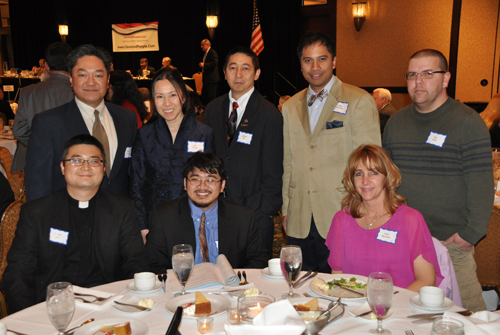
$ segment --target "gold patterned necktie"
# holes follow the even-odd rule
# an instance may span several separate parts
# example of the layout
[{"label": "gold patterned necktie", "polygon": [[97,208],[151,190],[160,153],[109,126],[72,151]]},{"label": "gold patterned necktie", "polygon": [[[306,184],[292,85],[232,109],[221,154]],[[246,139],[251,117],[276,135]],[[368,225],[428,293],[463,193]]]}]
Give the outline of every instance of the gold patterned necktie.
[{"label": "gold patterned necktie", "polygon": [[93,126],[92,132],[92,136],[93,136],[100,141],[104,148],[104,150],[106,157],[106,173],[109,178],[110,172],[110,164],[107,162],[110,162],[109,141],[106,132],[100,120],[99,111],[95,109],[94,113],[95,119]]},{"label": "gold patterned necktie", "polygon": [[205,223],[206,215],[205,213],[202,213],[201,217],[201,221],[199,231],[200,249],[203,262],[210,262],[207,242],[206,235]]}]

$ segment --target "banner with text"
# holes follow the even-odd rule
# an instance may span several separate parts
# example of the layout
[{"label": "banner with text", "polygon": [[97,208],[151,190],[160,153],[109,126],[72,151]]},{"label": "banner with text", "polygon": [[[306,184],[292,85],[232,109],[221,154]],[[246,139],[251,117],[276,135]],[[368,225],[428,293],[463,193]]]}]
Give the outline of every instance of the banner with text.
[{"label": "banner with text", "polygon": [[112,24],[112,30],[113,52],[128,52],[151,51],[159,51],[158,34],[158,22],[147,22],[149,23]]}]

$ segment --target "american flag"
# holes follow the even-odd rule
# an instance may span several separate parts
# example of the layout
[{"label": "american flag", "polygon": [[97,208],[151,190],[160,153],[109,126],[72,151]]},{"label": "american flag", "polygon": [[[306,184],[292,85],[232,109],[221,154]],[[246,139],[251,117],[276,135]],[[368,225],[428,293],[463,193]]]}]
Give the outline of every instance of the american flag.
[{"label": "american flag", "polygon": [[259,55],[262,50],[264,49],[264,45],[262,33],[258,11],[256,0],[254,0],[254,4],[253,19],[252,28],[251,47],[252,51],[254,51],[256,55]]}]

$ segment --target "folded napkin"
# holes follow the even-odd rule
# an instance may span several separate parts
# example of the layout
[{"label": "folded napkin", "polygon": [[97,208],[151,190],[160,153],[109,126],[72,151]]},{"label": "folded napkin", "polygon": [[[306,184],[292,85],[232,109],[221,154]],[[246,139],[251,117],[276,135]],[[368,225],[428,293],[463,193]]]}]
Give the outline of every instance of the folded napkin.
[{"label": "folded napkin", "polygon": [[[102,297],[104,298],[111,297],[103,301],[96,301],[92,303],[85,303],[80,299],[76,299],[77,296],[75,294],[75,306],[82,307],[94,310],[100,310],[105,308],[112,304],[114,300],[120,300],[124,295],[115,295],[111,293],[102,291],[85,288],[73,285],[73,289],[75,293],[88,294],[94,295],[98,297]],[[95,298],[91,296],[81,296],[79,297],[92,302]]]},{"label": "folded napkin", "polygon": [[496,335],[500,334],[500,314],[487,311],[482,311],[472,314],[471,316],[467,317],[454,312],[446,312],[442,315],[445,317],[449,317],[461,321],[464,325],[464,330],[465,334],[484,335]]},{"label": "folded napkin", "polygon": [[281,300],[281,301],[271,304],[264,308],[262,312],[253,319],[253,325],[243,325],[238,326],[225,324],[225,328],[227,335],[251,335],[256,334],[263,335],[267,334],[272,335],[299,335],[303,333],[306,328],[306,324],[299,315],[288,300]]}]

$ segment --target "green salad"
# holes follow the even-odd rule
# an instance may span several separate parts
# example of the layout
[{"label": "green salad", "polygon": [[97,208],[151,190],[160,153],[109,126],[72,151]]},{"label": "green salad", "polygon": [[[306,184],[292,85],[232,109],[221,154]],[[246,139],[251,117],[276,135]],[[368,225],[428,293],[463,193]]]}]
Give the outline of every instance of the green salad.
[{"label": "green salad", "polygon": [[343,287],[348,288],[354,290],[366,289],[367,284],[359,282],[358,282],[354,276],[353,278],[347,279],[343,278],[337,279],[332,280],[327,283],[329,285],[329,289],[336,287],[335,284],[339,284]]}]

